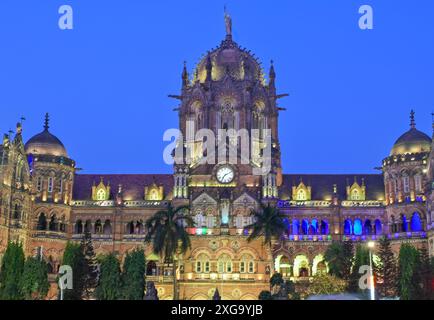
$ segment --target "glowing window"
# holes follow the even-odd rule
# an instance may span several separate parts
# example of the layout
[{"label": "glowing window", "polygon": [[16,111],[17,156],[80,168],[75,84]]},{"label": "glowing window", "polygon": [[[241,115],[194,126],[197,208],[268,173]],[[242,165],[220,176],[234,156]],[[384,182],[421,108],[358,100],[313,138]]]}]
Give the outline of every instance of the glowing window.
[{"label": "glowing window", "polygon": [[149,196],[149,200],[154,201],[160,200],[159,199],[159,195],[157,190],[156,189],[152,189]]},{"label": "glowing window", "polygon": [[360,200],[360,194],[358,190],[357,189],[353,189],[351,193],[351,200]]},{"label": "glowing window", "polygon": [[232,262],[230,257],[226,255],[223,255],[219,258],[218,263],[218,272],[221,273],[231,273],[232,271]]},{"label": "glowing window", "polygon": [[53,192],[53,187],[54,179],[51,177],[49,177],[48,180],[48,192],[51,193]]},{"label": "glowing window", "polygon": [[42,177],[38,177],[37,180],[37,190],[38,192],[42,191]]},{"label": "glowing window", "polygon": [[299,191],[298,189],[297,196],[297,200],[300,201],[306,201],[307,198],[305,190],[301,189]]},{"label": "glowing window", "polygon": [[420,175],[416,175],[414,179],[415,179],[415,186],[416,192],[421,192],[422,190],[422,177]]},{"label": "glowing window", "polygon": [[96,197],[98,201],[101,201],[106,200],[106,191],[103,189],[99,189],[97,192],[97,193]]},{"label": "glowing window", "polygon": [[404,193],[409,193],[410,189],[409,181],[409,177],[408,176],[404,176],[406,177],[403,177],[403,187]]}]

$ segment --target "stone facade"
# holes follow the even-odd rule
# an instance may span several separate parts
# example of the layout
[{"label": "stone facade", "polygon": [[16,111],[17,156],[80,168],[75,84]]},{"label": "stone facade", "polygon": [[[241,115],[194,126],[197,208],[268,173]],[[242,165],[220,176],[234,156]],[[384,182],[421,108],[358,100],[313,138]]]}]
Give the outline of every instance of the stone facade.
[{"label": "stone facade", "polygon": [[[259,63],[250,52],[238,46],[229,32],[219,46],[206,54],[195,70],[191,81],[185,65],[182,74],[182,92],[171,97],[179,100],[180,131],[185,139],[179,140],[175,151],[181,151],[183,163],[175,162],[173,175],[89,175],[77,173],[75,161],[70,159],[62,142],[49,132],[48,114],[43,131],[23,144],[20,123],[14,136],[5,134],[0,150],[0,258],[4,252],[8,241],[22,240],[27,256],[40,252],[49,264],[52,273],[56,273],[61,263],[63,251],[67,241],[79,241],[86,229],[91,231],[97,254],[115,252],[122,259],[129,250],[143,246],[147,257],[147,279],[155,282],[160,299],[172,299],[172,268],[161,261],[144,242],[144,222],[156,212],[165,208],[170,202],[173,206],[188,205],[196,226],[188,230],[192,240],[192,249],[179,258],[178,280],[180,299],[211,299],[217,288],[223,299],[256,299],[261,291],[269,289],[269,277],[275,270],[296,281],[305,280],[319,272],[328,270],[322,255],[332,241],[349,240],[362,243],[384,235],[391,238],[397,253],[402,242],[410,242],[419,247],[430,245],[430,254],[434,255],[433,214],[433,156],[430,138],[416,129],[413,112],[410,130],[397,140],[389,156],[383,160],[382,173],[376,174],[321,175],[283,174],[278,131],[279,99],[286,95],[276,93],[276,73],[272,65],[266,82]],[[270,129],[270,141],[260,135],[252,140],[259,148],[252,148],[247,162],[237,153],[237,164],[206,164],[199,162],[203,157],[203,142],[190,138],[188,123],[194,123],[194,131],[207,128],[218,136],[219,129],[244,129],[250,133],[255,129]],[[254,222],[251,213],[259,208],[261,203],[276,205],[286,216],[287,231],[280,241],[276,241],[271,248],[264,246],[261,238],[248,243],[246,226]],[[268,142],[271,154],[271,170],[265,175],[254,175],[254,169],[260,168],[260,151]],[[225,157],[232,147],[239,151],[236,143],[230,142]]]}]

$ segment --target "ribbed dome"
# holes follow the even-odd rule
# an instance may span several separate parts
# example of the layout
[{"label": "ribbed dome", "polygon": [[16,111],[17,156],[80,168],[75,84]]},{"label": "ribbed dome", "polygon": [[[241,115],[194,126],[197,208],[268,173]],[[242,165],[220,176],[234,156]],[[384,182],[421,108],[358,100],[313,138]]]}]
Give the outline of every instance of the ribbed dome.
[{"label": "ribbed dome", "polygon": [[249,51],[238,46],[238,44],[233,41],[231,35],[227,35],[225,39],[218,48],[212,50],[198,63],[195,78],[199,78],[200,82],[204,82],[207,74],[207,66],[212,66],[212,80],[217,81],[221,80],[226,74],[228,74],[235,79],[240,80],[263,80],[263,74],[260,64]]},{"label": "ribbed dome", "polygon": [[412,153],[430,152],[431,148],[432,141],[430,137],[424,133],[416,129],[414,117],[414,113],[412,110],[411,115],[411,126],[410,130],[405,133],[401,136],[398,139],[395,143],[391,151],[391,155],[398,155]]},{"label": "ribbed dome", "polygon": [[25,145],[25,150],[27,154],[44,155],[60,156],[64,157],[68,157],[67,152],[62,142],[55,136],[49,132],[48,117],[48,113],[45,120],[44,131],[34,136],[30,139],[28,141]]}]

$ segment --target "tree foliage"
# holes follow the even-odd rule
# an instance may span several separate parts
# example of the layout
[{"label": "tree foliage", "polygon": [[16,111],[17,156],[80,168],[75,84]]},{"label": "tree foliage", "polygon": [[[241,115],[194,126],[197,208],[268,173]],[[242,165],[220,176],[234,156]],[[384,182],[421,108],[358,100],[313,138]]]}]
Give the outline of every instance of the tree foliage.
[{"label": "tree foliage", "polygon": [[83,258],[84,256],[83,265],[83,298],[87,299],[91,298],[96,287],[98,282],[98,278],[99,274],[98,265],[95,252],[93,247],[92,236],[89,230],[86,230],[82,239],[81,244],[81,248],[83,252]]},{"label": "tree foliage", "polygon": [[98,300],[116,300],[122,297],[122,281],[121,274],[120,265],[119,261],[113,253],[111,253],[106,256],[102,258],[100,269],[100,274],[98,286],[97,286],[95,291],[95,295]]},{"label": "tree foliage", "polygon": [[146,234],[145,243],[152,244],[153,252],[163,258],[167,262],[172,261],[173,286],[174,300],[178,299],[177,292],[178,294],[176,273],[177,269],[177,255],[185,253],[191,246],[190,236],[189,235],[185,228],[194,225],[193,219],[183,213],[190,208],[187,206],[182,206],[175,209],[170,204],[166,210],[159,211],[145,222]]},{"label": "tree foliage", "polygon": [[339,294],[345,292],[347,286],[347,282],[337,277],[330,274],[319,273],[313,277],[312,283],[308,286],[307,291],[307,295],[326,295]]},{"label": "tree foliage", "polygon": [[48,279],[48,267],[46,262],[38,257],[28,257],[25,262],[24,267],[23,276],[21,277],[20,286],[21,291],[25,299],[30,300],[40,300],[45,298],[48,293],[49,287],[50,287]]},{"label": "tree foliage", "polygon": [[248,242],[258,238],[262,236],[264,245],[271,247],[272,240],[280,238],[286,230],[286,226],[283,220],[285,216],[276,208],[269,204],[266,206],[261,205],[261,210],[253,213],[254,221],[256,222],[246,227],[252,230],[251,234],[248,238]]},{"label": "tree foliage", "polygon": [[145,287],[145,280],[146,268],[145,255],[143,249],[137,249],[127,254],[124,261],[122,277],[123,282],[123,286],[124,298],[128,300],[143,300]]},{"label": "tree foliage", "polygon": [[273,300],[272,295],[270,291],[264,290],[265,291],[261,291],[258,298],[260,300]]},{"label": "tree foliage", "polygon": [[398,261],[399,273],[398,292],[402,300],[411,300],[416,298],[418,294],[418,287],[419,279],[417,279],[416,267],[420,261],[419,253],[418,250],[409,244],[403,244],[400,249],[399,256],[399,263]]},{"label": "tree foliage", "polygon": [[379,247],[378,254],[379,260],[375,268],[375,273],[379,284],[378,286],[378,292],[381,297],[393,297],[397,294],[396,290],[397,286],[397,262],[395,257],[392,251],[390,238],[386,237],[379,238]]},{"label": "tree foliage", "polygon": [[0,272],[0,299],[5,300],[19,300],[23,298],[20,286],[21,279],[23,274],[25,258],[23,248],[21,243],[15,242],[9,242],[2,261]]},{"label": "tree foliage", "polygon": [[324,256],[325,259],[328,264],[330,274],[331,274],[341,279],[348,281],[350,277],[353,261],[353,245],[351,241],[347,241],[343,242],[333,242],[327,249]]}]

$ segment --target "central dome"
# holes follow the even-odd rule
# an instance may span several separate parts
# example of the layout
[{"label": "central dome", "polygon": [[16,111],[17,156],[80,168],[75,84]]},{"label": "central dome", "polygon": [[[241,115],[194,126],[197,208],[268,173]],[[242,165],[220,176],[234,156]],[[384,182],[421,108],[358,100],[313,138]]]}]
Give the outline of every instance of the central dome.
[{"label": "central dome", "polygon": [[221,44],[220,46],[207,53],[205,57],[198,63],[195,76],[195,80],[199,79],[200,82],[205,82],[207,74],[207,66],[212,66],[212,80],[217,81],[222,80],[226,74],[237,80],[257,80],[262,81],[264,80],[262,69],[258,60],[245,49],[241,48],[238,44],[233,41],[231,35],[227,35],[225,40]]},{"label": "central dome", "polygon": [[415,153],[430,152],[431,148],[432,141],[430,137],[424,133],[416,129],[416,126],[414,118],[414,113],[412,110],[411,115],[411,127],[409,131],[408,131],[398,138],[393,147],[390,155],[400,155],[404,154]]},{"label": "central dome", "polygon": [[45,120],[44,131],[32,137],[25,145],[25,151],[27,154],[42,155],[49,155],[63,157],[68,157],[66,150],[62,142],[55,136],[49,132],[48,127],[49,129],[48,120],[48,113]]}]

